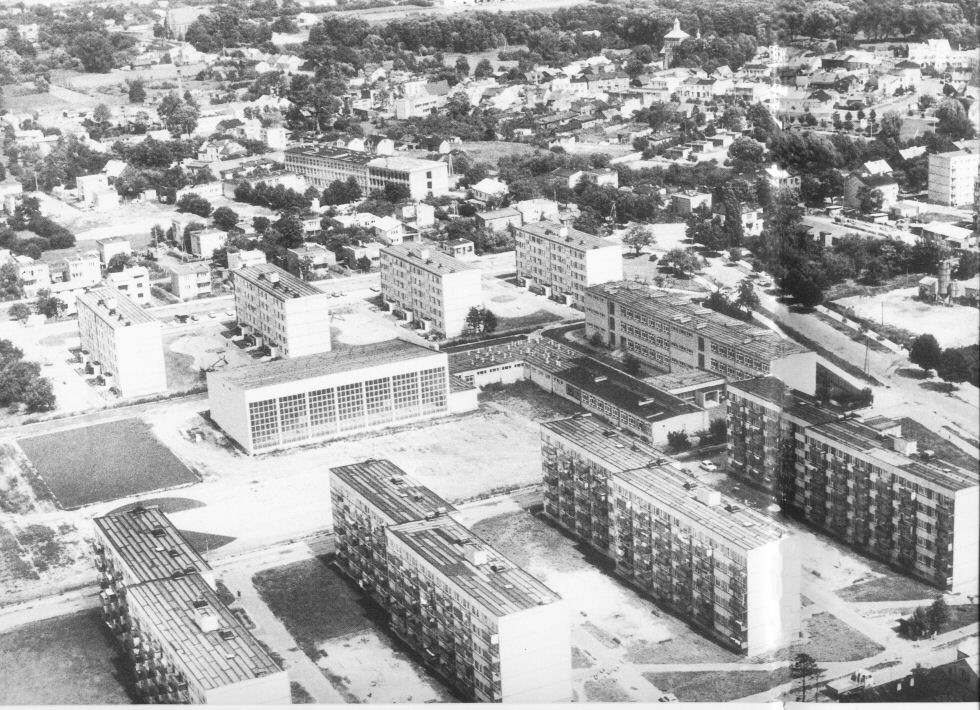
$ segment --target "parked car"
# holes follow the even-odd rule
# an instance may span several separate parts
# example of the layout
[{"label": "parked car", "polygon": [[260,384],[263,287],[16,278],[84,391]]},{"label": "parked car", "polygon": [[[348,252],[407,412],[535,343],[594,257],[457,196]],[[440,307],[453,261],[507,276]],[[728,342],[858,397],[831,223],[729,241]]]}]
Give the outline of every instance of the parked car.
[{"label": "parked car", "polygon": [[700,462],[700,468],[706,471],[712,472],[718,470],[718,466],[709,460],[704,460]]}]

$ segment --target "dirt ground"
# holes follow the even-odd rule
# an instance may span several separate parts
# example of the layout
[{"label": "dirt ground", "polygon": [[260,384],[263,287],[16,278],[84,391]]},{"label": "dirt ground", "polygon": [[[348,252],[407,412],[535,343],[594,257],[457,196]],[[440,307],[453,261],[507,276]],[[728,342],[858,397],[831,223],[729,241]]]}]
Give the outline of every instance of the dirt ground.
[{"label": "dirt ground", "polygon": [[942,347],[958,347],[978,343],[978,332],[975,326],[980,312],[975,308],[957,305],[948,306],[928,304],[914,298],[918,292],[918,288],[904,288],[871,297],[848,297],[835,301],[842,306],[853,308],[858,315],[879,322],[883,318],[886,323],[918,333],[932,333]]},{"label": "dirt ground", "polygon": [[[581,318],[581,312],[550,299],[536,294],[516,286],[509,281],[501,278],[492,277],[483,279],[483,291],[484,305],[502,320],[525,318],[542,311],[553,316],[552,320]],[[548,316],[542,314],[542,319]]]}]

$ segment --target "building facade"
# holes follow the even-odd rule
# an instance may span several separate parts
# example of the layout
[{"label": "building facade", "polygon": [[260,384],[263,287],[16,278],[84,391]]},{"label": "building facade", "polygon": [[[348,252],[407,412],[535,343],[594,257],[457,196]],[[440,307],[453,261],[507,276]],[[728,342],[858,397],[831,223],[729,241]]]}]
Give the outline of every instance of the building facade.
[{"label": "building facade", "polygon": [[117,388],[124,397],[140,396],[165,391],[167,387],[162,338],[162,323],[151,316],[125,295],[109,287],[99,286],[77,295],[78,325],[82,350],[87,362],[95,368],[95,372],[105,378],[106,384]]},{"label": "building facade", "polygon": [[380,280],[382,297],[393,308],[403,311],[407,319],[421,323],[427,330],[431,329],[449,338],[461,335],[466,328],[466,319],[470,309],[483,307],[482,276],[479,268],[460,261],[430,245],[401,244],[386,247],[380,250]]},{"label": "building facade", "polygon": [[546,295],[563,298],[570,303],[582,305],[586,291],[589,286],[622,279],[622,254],[620,245],[611,244],[597,237],[554,222],[543,221],[524,225],[515,229],[516,270],[518,279],[534,290],[540,289]]},{"label": "building facade", "polygon": [[341,567],[364,588],[374,590],[374,599],[388,612],[392,630],[422,658],[430,668],[470,699],[479,702],[537,703],[570,701],[571,695],[570,627],[567,606],[560,597],[452,518],[453,508],[388,461],[368,461],[331,470],[332,509]]},{"label": "building facade", "polygon": [[139,506],[129,511],[95,518],[95,565],[99,573],[103,618],[131,665],[140,699],[143,703],[252,705],[259,704],[287,704],[291,701],[289,677],[217,596],[213,570],[158,508]]},{"label": "building facade", "polygon": [[106,285],[118,291],[131,299],[140,306],[147,306],[152,304],[150,281],[148,269],[142,266],[127,267],[119,272],[108,273],[104,281]]},{"label": "building facade", "polygon": [[795,540],[784,527],[706,487],[659,450],[613,430],[591,418],[581,416],[542,424],[542,459],[545,487],[545,513],[562,527],[614,561],[616,574],[725,646],[749,655],[772,651],[796,640],[800,628],[799,567]]},{"label": "building facade", "polygon": [[[817,528],[843,540],[868,555],[885,560],[907,574],[954,593],[975,591],[978,581],[978,554],[977,539],[980,474],[961,468],[928,451],[919,452],[915,432],[907,422],[878,416],[835,415],[771,378],[758,378],[729,385],[728,421],[730,466],[735,474],[774,490],[782,506]],[[765,470],[775,472],[773,481],[764,477]]]},{"label": "building facade", "polygon": [[979,154],[960,150],[929,155],[928,201],[948,206],[962,206],[974,204],[974,188],[977,181]]},{"label": "building facade", "polygon": [[171,267],[171,289],[174,295],[182,301],[194,300],[199,297],[212,295],[213,289],[212,279],[210,266],[203,262],[178,264]]},{"label": "building facade", "polygon": [[399,339],[332,352],[229,369],[208,373],[208,395],[211,419],[249,454],[259,453],[445,415],[455,411],[459,401],[451,390],[446,355]]},{"label": "building facade", "polygon": [[331,347],[329,297],[320,290],[270,263],[241,268],[232,272],[237,318],[244,334],[254,337],[257,343],[268,346],[274,355],[286,358],[303,356],[329,351]]},{"label": "building facade", "polygon": [[705,370],[722,375],[732,382],[762,374],[773,374],[800,391],[813,394],[816,388],[816,355],[791,340],[785,340],[766,328],[737,320],[663,291],[655,291],[638,282],[620,281],[588,288],[585,300],[586,332],[588,337],[598,335],[608,346],[627,350],[643,362],[662,371],[671,372],[695,369]]},{"label": "building facade", "polygon": [[132,248],[129,240],[124,237],[118,236],[101,239],[96,242],[100,257],[103,267],[107,267],[113,257],[120,254],[125,255],[132,254]]},{"label": "building facade", "polygon": [[349,178],[354,178],[364,194],[383,188],[389,183],[400,185],[408,189],[411,199],[419,199],[446,194],[449,190],[448,165],[443,162],[409,158],[401,156],[379,156],[372,153],[336,147],[306,148],[289,148],[284,152],[286,169],[304,176],[311,185],[323,189],[336,180],[344,182]]}]

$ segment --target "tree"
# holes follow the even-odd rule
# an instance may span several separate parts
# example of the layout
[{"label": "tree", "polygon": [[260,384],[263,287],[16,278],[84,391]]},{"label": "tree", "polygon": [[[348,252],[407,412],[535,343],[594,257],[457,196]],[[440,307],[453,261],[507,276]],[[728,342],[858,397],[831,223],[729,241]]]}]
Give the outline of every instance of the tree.
[{"label": "tree", "polygon": [[864,214],[880,211],[883,203],[883,193],[878,189],[873,189],[866,186],[861,186],[858,190],[856,195],[859,202],[859,209]]},{"label": "tree", "polygon": [[671,265],[679,276],[683,277],[689,274],[695,273],[701,266],[701,259],[694,253],[681,248],[676,248],[669,251],[663,258],[663,262]]},{"label": "tree", "polygon": [[468,76],[470,72],[470,66],[464,54],[462,55],[456,60],[455,67],[456,73],[458,77],[464,78]]},{"label": "tree", "polygon": [[493,67],[490,61],[486,58],[482,58],[477,64],[473,73],[474,78],[479,79],[485,78],[491,76],[493,73]]},{"label": "tree", "polygon": [[946,348],[943,352],[936,370],[938,375],[946,382],[954,385],[967,381],[970,377],[970,362],[962,348]]},{"label": "tree", "polygon": [[937,107],[935,111],[937,122],[935,131],[937,135],[944,136],[954,141],[969,139],[975,135],[975,129],[960,100],[953,98],[945,98]]},{"label": "tree", "polygon": [[26,322],[32,312],[30,308],[26,304],[19,302],[12,304],[8,310],[8,314],[11,319]]},{"label": "tree", "polygon": [[261,216],[253,217],[252,224],[253,228],[259,235],[264,235],[269,228],[271,223],[268,217]]},{"label": "tree", "polygon": [[70,46],[70,53],[81,62],[86,72],[103,73],[111,71],[113,67],[113,46],[104,33],[90,31],[79,34]]},{"label": "tree", "polygon": [[469,334],[483,334],[490,333],[496,330],[498,323],[497,316],[491,311],[483,307],[479,307],[473,306],[468,312],[465,321],[465,332]]},{"label": "tree", "polygon": [[747,137],[738,137],[729,148],[728,155],[733,168],[737,172],[749,172],[758,169],[762,164],[765,151],[764,146],[755,140]]},{"label": "tree", "polygon": [[50,291],[46,289],[38,290],[37,298],[35,302],[35,308],[39,314],[43,315],[48,318],[58,318],[66,308],[66,304],[58,298],[52,295]]},{"label": "tree", "polygon": [[687,450],[691,447],[691,443],[686,432],[682,431],[671,431],[667,433],[667,440],[669,446],[673,452],[678,453]]},{"label": "tree", "polygon": [[390,182],[386,182],[384,189],[384,198],[391,203],[397,203],[410,198],[412,196],[408,186],[398,183]]},{"label": "tree", "polygon": [[212,211],[212,207],[209,201],[196,193],[191,192],[183,195],[177,202],[175,206],[178,212],[182,212],[191,213],[203,217],[208,217]]},{"label": "tree", "polygon": [[111,258],[106,267],[106,271],[111,273],[120,272],[134,264],[134,258],[129,254],[116,254]]},{"label": "tree", "polygon": [[278,244],[286,249],[295,248],[301,246],[304,240],[305,232],[303,224],[299,217],[293,213],[284,213],[277,221],[272,224],[272,228],[279,234]]},{"label": "tree", "polygon": [[627,353],[623,359],[623,368],[626,373],[635,377],[639,375],[641,371],[641,362],[633,353]]},{"label": "tree", "polygon": [[955,273],[955,278],[959,280],[968,280],[980,272],[980,256],[975,252],[964,251],[961,255]]},{"label": "tree", "polygon": [[165,127],[175,137],[193,132],[197,125],[200,111],[196,104],[187,101],[178,96],[176,92],[172,91],[163,97],[157,109],[158,114]]},{"label": "tree", "polygon": [[936,634],[940,632],[949,621],[950,617],[949,609],[944,598],[940,596],[930,605],[926,611],[926,617],[931,634]]},{"label": "tree", "polygon": [[915,338],[912,343],[909,352],[909,360],[924,370],[934,370],[939,367],[942,356],[942,351],[935,337],[931,334],[922,334]]},{"label": "tree", "polygon": [[213,224],[220,229],[225,231],[229,231],[237,227],[239,220],[239,215],[229,207],[223,206],[214,210],[213,214],[211,215]]},{"label": "tree", "polygon": [[106,124],[111,120],[112,116],[111,111],[107,105],[103,103],[96,106],[93,110],[92,119],[96,124]]},{"label": "tree", "polygon": [[795,657],[790,667],[791,675],[794,679],[801,679],[801,685],[802,701],[806,702],[807,680],[808,678],[817,676],[819,673],[819,669],[815,660],[809,654],[803,653],[798,653]]},{"label": "tree", "polygon": [[144,82],[140,77],[127,82],[128,94],[129,103],[143,103],[146,99],[146,91]]},{"label": "tree", "polygon": [[623,238],[623,244],[633,249],[636,256],[639,256],[644,247],[648,246],[654,243],[655,241],[650,229],[641,225],[634,225]]},{"label": "tree", "polygon": [[756,293],[753,281],[749,278],[745,278],[738,284],[738,295],[735,303],[744,308],[751,310],[759,306],[760,300],[758,294]]},{"label": "tree", "polygon": [[363,256],[356,260],[356,266],[359,271],[366,273],[370,271],[372,267],[372,262],[369,256]]}]

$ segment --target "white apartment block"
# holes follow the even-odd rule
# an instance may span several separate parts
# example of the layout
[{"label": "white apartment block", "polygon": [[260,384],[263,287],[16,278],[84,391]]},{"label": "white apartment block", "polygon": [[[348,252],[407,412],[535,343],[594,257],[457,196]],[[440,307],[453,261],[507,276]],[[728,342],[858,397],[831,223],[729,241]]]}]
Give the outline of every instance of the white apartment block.
[{"label": "white apartment block", "polygon": [[472,388],[449,378],[447,355],[396,339],[364,346],[357,346],[331,352],[228,369],[208,374],[208,395],[211,419],[250,455],[445,415],[457,411],[468,411],[476,406]]},{"label": "white apartment block", "polygon": [[590,337],[597,333],[609,347],[626,349],[646,364],[666,372],[680,372],[696,369],[714,372],[734,381],[762,374],[772,374],[798,390],[812,395],[816,389],[816,354],[793,341],[782,338],[766,328],[734,319],[664,291],[656,291],[639,282],[619,281],[588,288],[585,300],[586,334]]},{"label": "white apartment block", "polygon": [[34,298],[40,290],[47,289],[51,286],[50,266],[45,262],[33,259],[25,255],[18,255],[13,257],[17,270],[18,280],[26,298]]},{"label": "white apartment block", "polygon": [[92,286],[102,281],[102,275],[99,255],[95,252],[80,253],[66,257],[56,265],[61,271],[62,280],[72,282],[81,286]]},{"label": "white apartment block", "polygon": [[589,234],[548,220],[524,225],[515,229],[517,278],[534,291],[540,289],[544,295],[563,298],[569,303],[581,305],[584,301],[586,288],[593,285],[623,279],[621,247]]},{"label": "white apartment block", "polygon": [[238,322],[244,334],[254,336],[258,344],[267,345],[274,355],[285,358],[302,356],[329,351],[331,347],[329,301],[328,295],[274,265],[263,264],[239,269],[232,272]]},{"label": "white apartment block", "polygon": [[129,240],[124,237],[118,236],[101,239],[96,242],[100,257],[103,267],[106,267],[114,256],[121,254],[127,255],[132,253],[132,248]]},{"label": "white apartment block", "polygon": [[228,256],[228,269],[235,270],[250,266],[255,266],[267,263],[267,257],[263,251],[256,249],[251,250],[245,250],[233,252],[229,251]]},{"label": "white apartment block", "polygon": [[571,691],[570,622],[566,603],[555,593],[450,517],[456,510],[389,461],[372,460],[331,469],[331,500],[339,563],[389,614],[391,627],[438,675],[476,702],[533,703],[569,702]]},{"label": "white apartment block", "polygon": [[141,265],[124,269],[119,272],[107,273],[104,283],[125,295],[141,306],[147,306],[152,304],[151,289],[148,270]]},{"label": "white apartment block", "polygon": [[928,201],[948,206],[961,206],[973,204],[974,198],[974,189],[980,164],[980,155],[961,150],[929,155],[928,192]]},{"label": "white apartment block", "polygon": [[380,254],[381,288],[382,296],[391,307],[403,311],[407,320],[420,322],[426,330],[431,329],[449,338],[461,335],[466,328],[466,319],[469,309],[483,305],[481,272],[478,268],[460,261],[430,245],[412,244],[401,244],[382,248]]},{"label": "white apartment block", "polygon": [[449,189],[448,166],[445,162],[417,159],[400,156],[378,156],[372,153],[336,147],[292,148],[285,151],[285,165],[287,170],[304,176],[312,186],[322,189],[335,180],[345,181],[352,176],[365,194],[384,188],[388,182],[408,187],[411,199],[419,199],[446,194]]},{"label": "white apartment block", "polygon": [[210,228],[206,228],[192,232],[189,236],[190,240],[190,250],[192,254],[207,259],[213,258],[214,252],[226,245],[228,236],[227,232],[218,229]]},{"label": "white apartment block", "polygon": [[210,296],[213,292],[213,288],[211,270],[209,264],[202,262],[174,265],[171,269],[171,286],[173,294],[182,301],[193,300],[202,296]]},{"label": "white apartment block", "polygon": [[105,377],[107,385],[117,387],[124,398],[164,392],[167,388],[162,339],[162,324],[147,313],[126,296],[111,288],[99,286],[79,295],[76,299],[80,340],[86,361],[96,366],[96,372]]},{"label": "white apartment block", "polygon": [[795,539],[783,525],[705,486],[659,450],[586,416],[542,423],[541,430],[546,516],[615,562],[615,573],[691,624],[700,627],[720,643],[750,656],[775,650],[797,639],[800,626],[800,567]]}]

